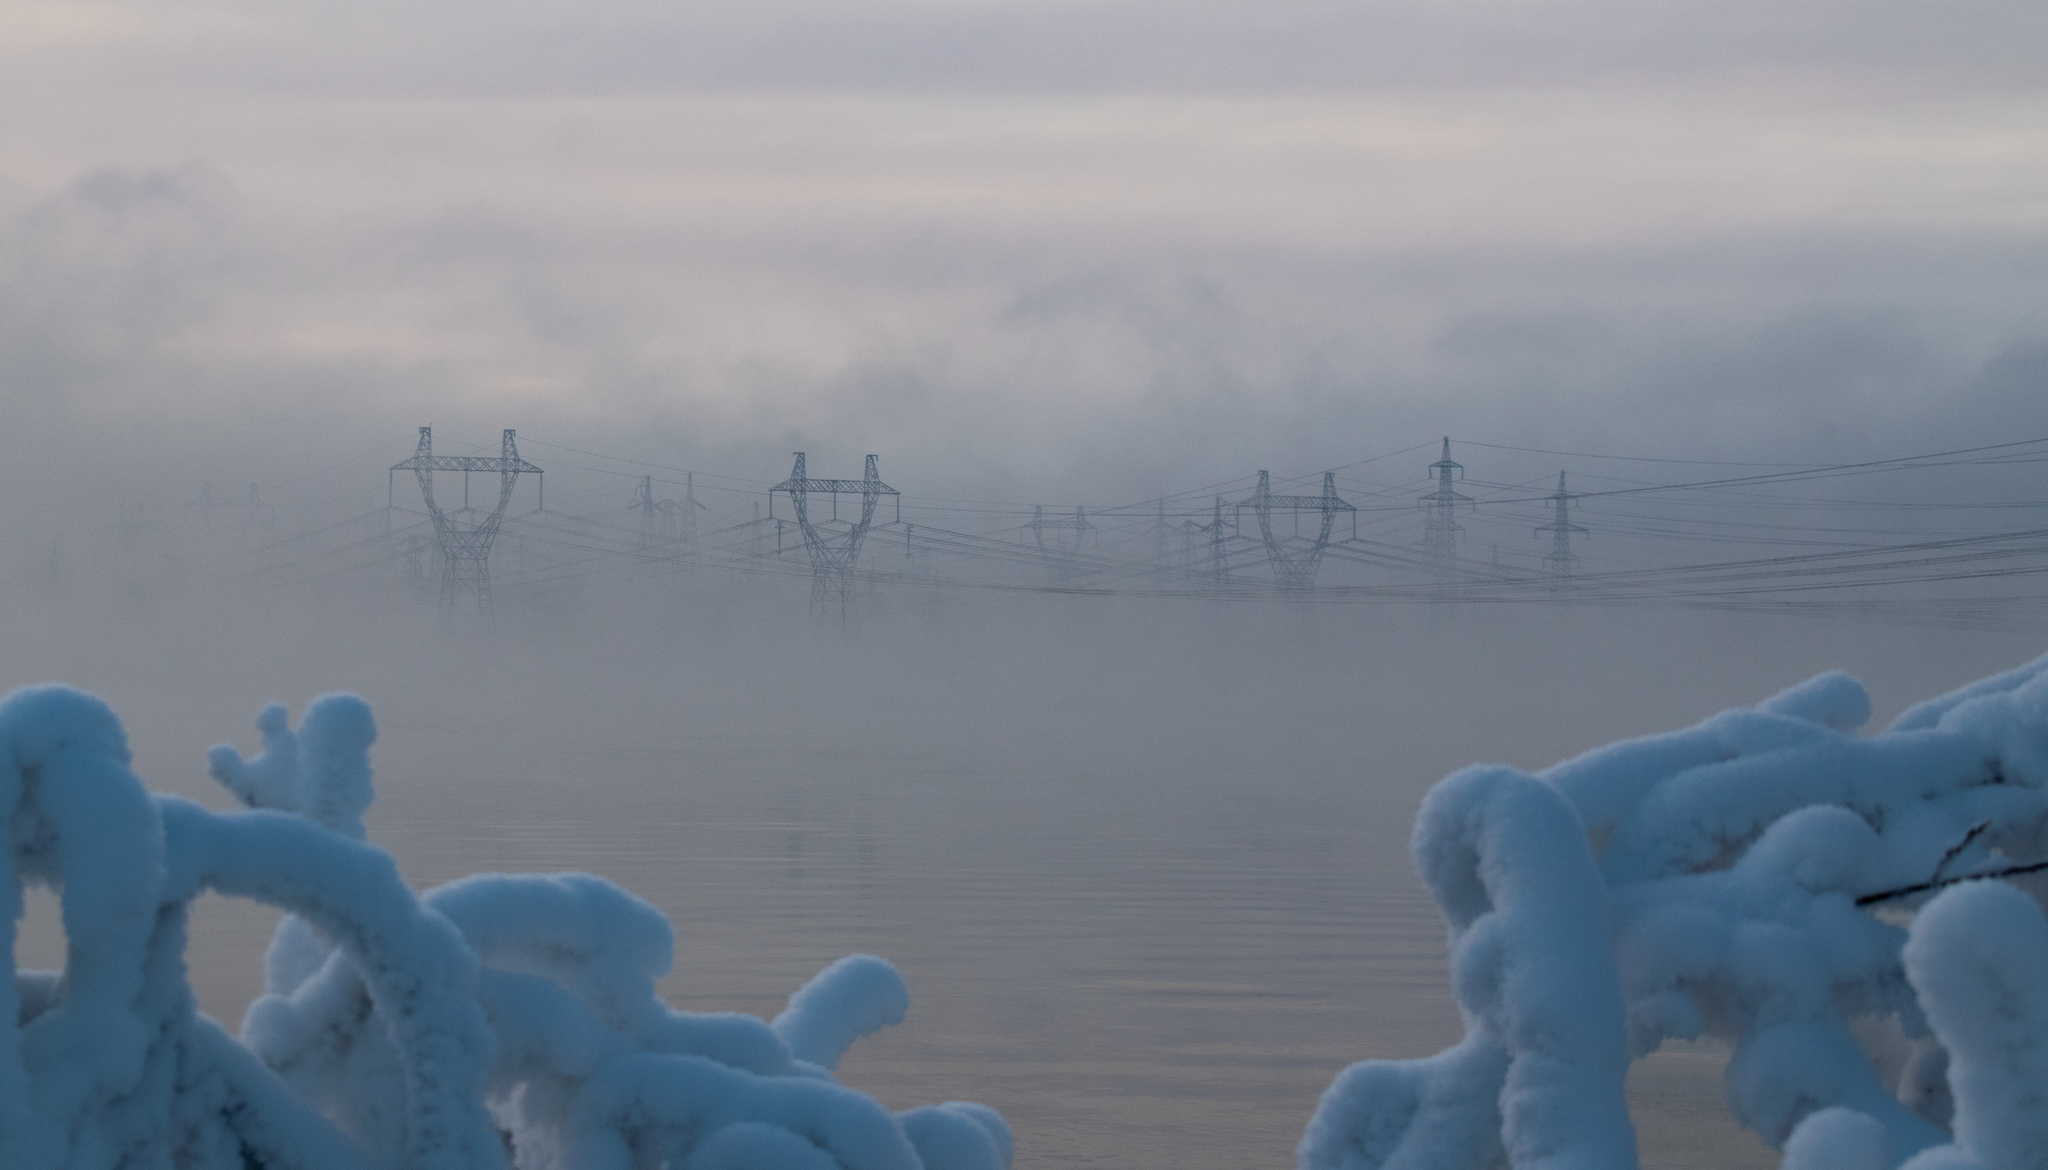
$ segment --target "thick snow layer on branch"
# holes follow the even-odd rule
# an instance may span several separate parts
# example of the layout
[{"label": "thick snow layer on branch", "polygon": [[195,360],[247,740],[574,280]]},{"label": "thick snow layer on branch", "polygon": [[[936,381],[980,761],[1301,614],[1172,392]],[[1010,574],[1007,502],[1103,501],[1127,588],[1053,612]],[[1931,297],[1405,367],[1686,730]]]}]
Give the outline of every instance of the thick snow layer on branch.
[{"label": "thick snow layer on branch", "polygon": [[772,1028],[797,1058],[829,1071],[834,1069],[845,1052],[858,1038],[902,1021],[909,1007],[908,989],[894,967],[873,956],[857,955],[840,959],[791,996],[787,1008],[773,1021]]},{"label": "thick snow layer on branch", "polygon": [[1782,1170],[1887,1170],[1892,1164],[1888,1154],[1886,1132],[1883,1126],[1867,1116],[1842,1107],[1832,1107],[1810,1114],[1786,1143]]},{"label": "thick snow layer on branch", "polygon": [[[219,815],[178,797],[151,796],[134,776],[120,722],[100,699],[54,685],[17,691],[0,702],[0,818],[10,976],[0,991],[0,1164],[12,1170],[249,1170],[577,1170],[608,1165],[704,1170],[1008,1170],[1011,1134],[993,1110],[958,1102],[893,1114],[829,1073],[854,1039],[904,1018],[909,996],[894,968],[868,955],[840,960],[799,991],[774,1025],[748,1015],[674,1012],[654,992],[673,960],[674,934],[658,910],[607,881],[587,875],[481,875],[415,896],[388,855],[365,839],[375,727],[368,705],[348,694],[317,698],[296,730],[274,704],[257,717],[264,750],[255,760],[215,747],[209,770],[252,811]],[[188,904],[205,891],[258,900],[287,911],[265,960],[265,994],[251,1005],[238,1041],[197,1012],[182,965]],[[12,940],[25,882],[60,889],[68,949],[63,973],[13,971]]]},{"label": "thick snow layer on branch", "polygon": [[[1882,734],[1858,736],[1872,705],[1856,680],[1835,671],[1681,731],[1605,746],[1531,776],[1504,767],[1469,768],[1440,783],[1424,802],[1413,839],[1416,864],[1449,925],[1453,986],[1467,1022],[1467,1040],[1434,1058],[1358,1064],[1338,1075],[1308,1127],[1297,1155],[1303,1170],[1472,1170],[1492,1166],[1632,1166],[1634,1148],[1619,1084],[1630,1057],[1649,1054],[1670,1038],[1718,1040],[1732,1046],[1726,1096],[1737,1118],[1786,1151],[1787,1167],[2048,1166],[2048,926],[2025,894],[1982,880],[1942,893],[1908,930],[1896,918],[1955,881],[2048,859],[2048,657],[1911,709]],[[1920,1046],[1897,1086],[1885,1085],[1850,1025],[1860,1018],[1888,1018]]]},{"label": "thick snow layer on branch", "polygon": [[1956,1149],[1997,1170],[2048,1165],[2048,925],[2034,901],[2012,888],[1994,883],[1974,883],[1946,891],[1923,911],[1903,952],[1909,977],[1925,1001],[1927,1015],[1950,1055],[1947,1076],[1955,1096],[1954,1136]]},{"label": "thick snow layer on branch", "polygon": [[[1385,1164],[1485,1170],[1505,1151],[1514,1165],[1622,1170],[1634,1165],[1635,1145],[1621,1086],[1629,1062],[1603,886],[1576,814],[1556,790],[1510,768],[1478,767],[1456,774],[1429,793],[1413,835],[1417,864],[1451,925],[1453,982],[1470,1033],[1464,1045],[1423,1061],[1356,1065],[1327,1095],[1299,1150],[1303,1170],[1340,1170]],[[1390,1107],[1381,1111],[1370,1098],[1384,1095]]]}]

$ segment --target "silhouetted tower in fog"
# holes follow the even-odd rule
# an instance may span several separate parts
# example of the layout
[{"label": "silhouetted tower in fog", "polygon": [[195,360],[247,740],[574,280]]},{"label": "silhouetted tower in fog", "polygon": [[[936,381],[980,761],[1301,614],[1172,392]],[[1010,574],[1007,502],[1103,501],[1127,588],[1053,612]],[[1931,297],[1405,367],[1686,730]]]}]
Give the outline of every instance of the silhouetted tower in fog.
[{"label": "silhouetted tower in fog", "polygon": [[653,554],[662,543],[662,534],[664,505],[673,501],[657,502],[654,497],[651,474],[645,474],[636,489],[629,507],[638,512],[638,548],[644,554]]},{"label": "silhouetted tower in fog", "polygon": [[1459,503],[1472,503],[1471,498],[1456,492],[1453,486],[1453,471],[1462,479],[1463,467],[1450,459],[1449,440],[1445,436],[1440,460],[1428,468],[1438,478],[1438,488],[1420,498],[1417,504],[1425,510],[1424,550],[1438,579],[1446,580],[1455,575],[1457,567],[1457,545],[1462,529],[1455,520],[1456,509]]},{"label": "silhouetted tower in fog", "polygon": [[1573,566],[1578,558],[1572,553],[1570,541],[1572,533],[1588,534],[1588,530],[1570,522],[1570,502],[1577,497],[1566,492],[1566,472],[1560,470],[1557,492],[1548,498],[1554,503],[1555,513],[1552,523],[1535,528],[1535,533],[1550,532],[1554,535],[1552,549],[1542,562],[1555,581],[1562,581],[1571,575]]},{"label": "silhouetted tower in fog", "polygon": [[1222,496],[1216,496],[1214,504],[1211,523],[1199,529],[1208,535],[1209,570],[1213,583],[1220,586],[1225,580],[1227,558],[1225,524],[1222,513],[1224,502]]},{"label": "silhouetted tower in fog", "polygon": [[[1354,506],[1338,497],[1334,485],[1334,472],[1325,472],[1322,494],[1318,496],[1277,495],[1271,494],[1269,472],[1260,470],[1255,493],[1236,506],[1253,508],[1259,523],[1261,535],[1277,584],[1283,589],[1298,590],[1311,588],[1331,535],[1338,512],[1355,512]],[[1299,517],[1302,512],[1320,513],[1319,532],[1307,548],[1290,549],[1272,532],[1271,515],[1275,510],[1295,513],[1295,537],[1299,539]]]},{"label": "silhouetted tower in fog", "polygon": [[[814,479],[807,477],[805,452],[797,452],[790,478],[770,489],[771,511],[774,492],[786,492],[790,497],[813,570],[812,606],[824,613],[836,609],[843,618],[851,602],[853,570],[880,497],[897,496],[897,518],[900,522],[900,493],[879,480],[877,455],[868,454],[862,480]],[[813,520],[808,511],[808,496],[813,493],[831,494],[833,514],[830,522]],[[859,522],[838,521],[837,496],[842,493],[859,496],[862,502]],[[846,522],[845,529],[827,527]]]},{"label": "silhouetted tower in fog", "polygon": [[265,514],[273,512],[272,506],[260,499],[259,485],[252,483],[248,486],[242,507],[243,513],[243,525],[246,530],[259,533],[270,526],[263,523],[266,518]]},{"label": "silhouetted tower in fog", "polygon": [[693,558],[697,552],[698,524],[697,512],[709,510],[696,500],[694,494],[694,473],[686,472],[686,490],[684,499],[676,502],[676,507],[671,515],[671,537],[679,547],[686,558]]},{"label": "silhouetted tower in fog", "polygon": [[202,490],[198,499],[187,505],[189,509],[197,511],[200,517],[202,525],[209,533],[213,531],[213,515],[220,502],[214,499],[210,481],[203,481]]},{"label": "silhouetted tower in fog", "polygon": [[[390,471],[413,470],[434,527],[435,545],[441,569],[439,597],[442,605],[452,609],[463,594],[473,597],[480,611],[488,613],[492,605],[488,558],[520,474],[543,475],[542,470],[518,457],[514,429],[503,430],[499,457],[435,456],[432,450],[431,427],[420,427],[415,456],[392,466]],[[469,506],[469,477],[477,472],[498,474],[501,488],[495,507],[489,512]],[[434,491],[434,472],[461,472],[465,482],[462,508],[447,512],[439,506]]]},{"label": "silhouetted tower in fog", "polygon": [[696,512],[705,508],[694,497],[694,473],[686,473],[686,494],[683,500],[655,499],[652,475],[644,475],[629,506],[638,513],[638,533],[639,549],[643,555],[674,558],[678,552],[685,558],[693,556],[696,550],[697,524]]},{"label": "silhouetted tower in fog", "polygon": [[[1054,530],[1056,534],[1062,528],[1072,528],[1076,533],[1074,548],[1078,549],[1082,536],[1096,528],[1085,516],[1085,507],[1077,506],[1072,517],[1055,516],[1051,518],[1046,518],[1043,505],[1034,505],[1034,518],[1027,526],[1032,532],[1038,548],[1045,549],[1044,531],[1048,529]],[[1058,547],[1058,538],[1055,534],[1055,551]]]},{"label": "silhouetted tower in fog", "polygon": [[[1044,560],[1049,578],[1056,581],[1066,579],[1073,574],[1084,536],[1097,528],[1085,517],[1085,507],[1077,506],[1072,517],[1055,516],[1047,518],[1043,505],[1035,505],[1033,519],[1027,526],[1033,536],[1035,544]],[[1059,531],[1066,528],[1073,528],[1075,535],[1071,548],[1062,546]],[[1047,547],[1045,536],[1046,529],[1054,530],[1053,546]]]},{"label": "silhouetted tower in fog", "polygon": [[402,547],[404,571],[408,585],[423,590],[426,584],[426,558],[431,542],[429,538],[423,535],[414,535],[407,538]]}]

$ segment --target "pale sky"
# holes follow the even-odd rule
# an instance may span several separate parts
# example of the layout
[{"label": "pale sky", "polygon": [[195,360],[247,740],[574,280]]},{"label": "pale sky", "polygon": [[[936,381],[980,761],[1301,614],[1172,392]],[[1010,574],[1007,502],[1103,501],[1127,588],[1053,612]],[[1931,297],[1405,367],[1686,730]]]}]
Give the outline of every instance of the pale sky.
[{"label": "pale sky", "polygon": [[14,3],[0,9],[0,370],[18,423],[7,442],[16,477],[83,474],[132,492],[134,475],[247,461],[266,481],[434,423],[440,433],[490,443],[500,427],[661,462],[774,478],[799,446],[852,475],[868,450],[932,489],[1138,497],[1266,467],[1308,471],[1443,435],[1648,454],[1829,461],[2048,432],[2048,7],[2036,1],[1750,3],[1712,0],[1322,3],[1305,0],[853,0],[703,5],[632,3]]}]

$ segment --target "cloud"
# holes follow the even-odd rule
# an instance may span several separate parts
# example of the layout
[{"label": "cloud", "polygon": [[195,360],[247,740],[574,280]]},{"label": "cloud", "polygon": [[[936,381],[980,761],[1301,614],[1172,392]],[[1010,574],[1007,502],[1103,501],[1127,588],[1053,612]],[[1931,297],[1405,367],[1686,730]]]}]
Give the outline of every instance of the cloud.
[{"label": "cloud", "polygon": [[1561,0],[1485,0],[1456,4],[1419,0],[1369,5],[1297,0],[1251,5],[1223,0],[1063,0],[1051,3],[872,0],[854,3],[789,0],[726,8],[645,3],[549,3],[324,6],[217,3],[197,8],[176,25],[149,18],[144,5],[101,6],[98,20],[71,22],[65,34],[24,38],[28,51],[112,63],[185,84],[307,93],[493,96],[668,94],[742,88],[919,93],[1350,93],[1408,87],[1599,87],[1620,82],[1783,80],[1881,90],[1922,87],[2039,91],[2032,46],[2048,35],[2048,16],[2023,0],[1968,0],[1936,7],[1904,0],[1838,0],[1790,7],[1753,0],[1566,3]]},{"label": "cloud", "polygon": [[504,426],[772,479],[799,446],[836,465],[873,450],[928,482],[1060,499],[1148,495],[1267,467],[1333,466],[1441,433],[1541,436],[1540,444],[1853,456],[2040,420],[2020,386],[2048,331],[2039,296],[2045,143],[2037,93],[2015,71],[2036,6],[1974,0],[1932,17],[1915,5],[1481,4],[904,3],[685,10],[654,4],[321,8],[215,3],[170,27],[123,7],[86,31],[13,44],[0,93],[27,110],[0,186],[0,363],[15,401],[93,428],[120,468],[169,466],[256,449],[279,470],[427,422],[488,437]]}]

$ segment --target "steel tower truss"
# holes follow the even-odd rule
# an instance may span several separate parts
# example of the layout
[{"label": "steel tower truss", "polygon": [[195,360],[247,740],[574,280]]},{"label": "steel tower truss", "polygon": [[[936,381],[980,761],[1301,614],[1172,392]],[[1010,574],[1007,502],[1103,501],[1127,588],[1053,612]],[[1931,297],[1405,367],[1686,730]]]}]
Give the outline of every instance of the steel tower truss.
[{"label": "steel tower truss", "polygon": [[[1320,563],[1329,544],[1336,517],[1341,512],[1355,512],[1356,508],[1336,495],[1333,471],[1324,474],[1322,495],[1316,496],[1271,494],[1269,472],[1260,470],[1255,493],[1233,507],[1252,509],[1257,517],[1261,535],[1277,583],[1282,589],[1301,590],[1312,588]],[[1274,534],[1271,515],[1276,511],[1320,513],[1319,531],[1308,549],[1292,551]]]},{"label": "steel tower truss", "polygon": [[1223,513],[1224,505],[1223,497],[1215,496],[1211,522],[1207,525],[1195,525],[1190,521],[1186,522],[1185,531],[1191,536],[1198,533],[1207,535],[1209,567],[1208,571],[1213,584],[1220,586],[1225,582],[1227,563],[1226,543],[1228,531]]},{"label": "steel tower truss", "polygon": [[[391,473],[406,469],[414,472],[434,527],[436,547],[441,561],[439,600],[444,607],[453,608],[462,594],[473,596],[480,612],[490,613],[492,601],[488,558],[520,474],[544,475],[543,470],[519,457],[513,429],[503,431],[500,457],[434,456],[430,427],[419,427],[419,442],[414,456],[391,467]],[[469,476],[475,473],[497,473],[500,478],[500,493],[495,508],[488,512],[470,506],[468,498]],[[464,477],[463,507],[445,512],[436,501],[433,477],[436,472],[461,472]]]},{"label": "steel tower truss", "polygon": [[684,499],[655,499],[651,474],[644,475],[628,507],[639,513],[639,548],[642,554],[669,557],[679,551],[685,558],[695,554],[698,526],[697,512],[708,509],[694,497],[694,473],[686,473],[686,493]]},{"label": "steel tower truss", "polygon": [[[1055,516],[1047,517],[1043,505],[1035,505],[1033,519],[1026,527],[1031,531],[1036,545],[1045,562],[1049,578],[1058,581],[1069,579],[1075,574],[1083,540],[1088,533],[1096,530],[1097,526],[1087,520],[1084,507],[1077,506],[1071,517]],[[1058,532],[1070,527],[1075,533],[1072,548],[1062,548]],[[1054,531],[1054,544],[1047,547],[1045,533],[1048,528]]]},{"label": "steel tower truss", "polygon": [[1449,441],[1445,436],[1440,460],[1428,469],[1438,477],[1438,488],[1418,499],[1418,506],[1426,510],[1424,537],[1425,551],[1439,578],[1448,579],[1457,572],[1457,541],[1463,530],[1455,521],[1456,508],[1461,503],[1473,504],[1472,499],[1455,491],[1452,485],[1454,470],[1462,478],[1463,466],[1450,460]]},{"label": "steel tower truss", "polygon": [[[878,501],[884,496],[897,496],[897,518],[900,522],[900,493],[879,480],[877,455],[867,454],[863,480],[817,479],[807,477],[805,452],[796,452],[791,477],[770,489],[771,515],[773,494],[780,491],[789,495],[813,570],[812,603],[821,612],[836,606],[842,617],[851,601],[853,573],[862,543],[871,526]],[[808,494],[827,493],[833,497],[833,519],[837,521],[837,497],[842,493],[861,497],[860,520],[843,533],[835,533],[812,521],[808,511]]]},{"label": "steel tower truss", "polygon": [[1077,506],[1072,517],[1055,516],[1048,518],[1045,514],[1043,505],[1034,505],[1033,519],[1027,526],[1032,532],[1037,545],[1041,550],[1058,551],[1057,534],[1053,550],[1046,550],[1044,531],[1051,528],[1056,534],[1061,529],[1070,528],[1075,531],[1075,550],[1079,548],[1082,536],[1098,527],[1086,519],[1084,507]]},{"label": "steel tower truss", "polygon": [[1555,514],[1552,523],[1534,528],[1536,533],[1549,532],[1553,534],[1552,552],[1542,560],[1544,567],[1551,572],[1554,580],[1560,582],[1570,577],[1573,565],[1579,559],[1571,550],[1570,539],[1572,533],[1588,534],[1588,530],[1570,522],[1570,502],[1577,497],[1566,491],[1566,473],[1560,470],[1557,493],[1548,498],[1554,502]]}]

